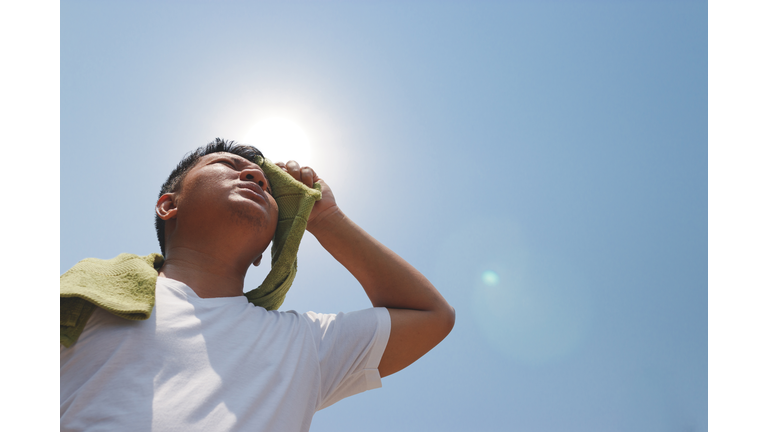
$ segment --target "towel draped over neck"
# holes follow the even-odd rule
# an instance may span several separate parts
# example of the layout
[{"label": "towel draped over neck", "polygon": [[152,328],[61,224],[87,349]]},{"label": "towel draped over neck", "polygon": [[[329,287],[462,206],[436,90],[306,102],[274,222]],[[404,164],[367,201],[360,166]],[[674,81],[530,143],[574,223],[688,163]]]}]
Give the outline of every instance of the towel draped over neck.
[{"label": "towel draped over neck", "polygon": [[[144,320],[150,317],[155,302],[155,284],[164,260],[162,255],[155,253],[145,256],[123,253],[114,258],[105,260],[93,258],[87,258],[79,262],[60,277],[60,341],[66,348],[75,343],[96,307],[100,307],[118,316],[131,320]],[[264,281],[259,287],[244,294],[251,303],[269,310],[276,310],[281,306],[297,272],[297,252],[314,204],[322,196],[320,183],[316,183],[310,188],[298,181],[267,159],[257,155],[255,162],[261,167],[270,183],[273,196],[278,206],[278,222],[271,249],[271,268]]]}]

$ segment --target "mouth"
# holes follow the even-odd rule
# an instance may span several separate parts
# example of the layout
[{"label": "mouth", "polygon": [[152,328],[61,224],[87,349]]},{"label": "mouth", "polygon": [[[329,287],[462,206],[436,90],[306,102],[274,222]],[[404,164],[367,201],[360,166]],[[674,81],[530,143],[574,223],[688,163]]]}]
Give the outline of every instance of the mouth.
[{"label": "mouth", "polygon": [[246,194],[250,196],[254,195],[263,200],[267,202],[266,194],[265,194],[264,190],[254,183],[239,183],[238,188],[246,191]]}]

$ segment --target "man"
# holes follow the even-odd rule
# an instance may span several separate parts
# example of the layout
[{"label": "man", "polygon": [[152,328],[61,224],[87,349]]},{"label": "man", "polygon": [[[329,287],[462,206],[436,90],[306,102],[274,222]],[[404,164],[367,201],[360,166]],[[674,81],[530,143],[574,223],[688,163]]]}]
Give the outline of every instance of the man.
[{"label": "man", "polygon": [[61,430],[201,430],[307,431],[314,412],[350,395],[380,386],[380,378],[401,370],[433,348],[453,329],[454,310],[422,274],[351,221],[339,208],[330,187],[312,169],[291,161],[274,165],[309,188],[319,183],[323,197],[313,205],[305,226],[328,252],[355,276],[372,302],[372,309],[337,315],[270,311],[250,304],[243,293],[244,277],[250,265],[258,265],[278,226],[278,208],[264,169],[253,160],[261,154],[253,148],[217,139],[182,161],[166,182],[156,205],[158,237],[165,258],[158,272],[151,315],[147,320],[130,321],[97,307],[74,345],[61,350]]}]

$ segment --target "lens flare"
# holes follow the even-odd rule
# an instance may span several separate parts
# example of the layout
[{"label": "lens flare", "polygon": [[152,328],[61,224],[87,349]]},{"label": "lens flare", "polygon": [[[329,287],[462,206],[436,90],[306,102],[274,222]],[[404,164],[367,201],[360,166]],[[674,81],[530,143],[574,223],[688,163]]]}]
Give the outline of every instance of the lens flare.
[{"label": "lens flare", "polygon": [[499,282],[499,277],[497,273],[491,270],[486,270],[488,271],[483,272],[481,277],[484,283],[488,286],[496,286]]},{"label": "lens flare", "polygon": [[467,222],[465,227],[449,232],[439,250],[438,265],[435,271],[435,284],[450,295],[462,295],[471,305],[472,314],[480,337],[488,343],[489,347],[503,355],[522,363],[539,364],[550,362],[568,356],[580,346],[587,334],[591,315],[591,296],[588,284],[579,278],[579,271],[560,259],[536,255],[524,241],[523,230],[508,219],[481,217]]}]

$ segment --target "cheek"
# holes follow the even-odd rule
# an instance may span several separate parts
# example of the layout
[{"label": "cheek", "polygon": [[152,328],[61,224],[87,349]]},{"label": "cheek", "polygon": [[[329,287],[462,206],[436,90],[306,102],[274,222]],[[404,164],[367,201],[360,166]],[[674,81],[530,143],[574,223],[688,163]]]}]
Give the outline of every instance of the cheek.
[{"label": "cheek", "polygon": [[213,196],[223,196],[226,192],[226,186],[230,180],[220,173],[204,173],[207,175],[199,175],[191,176],[185,180],[183,189],[193,194]]}]

